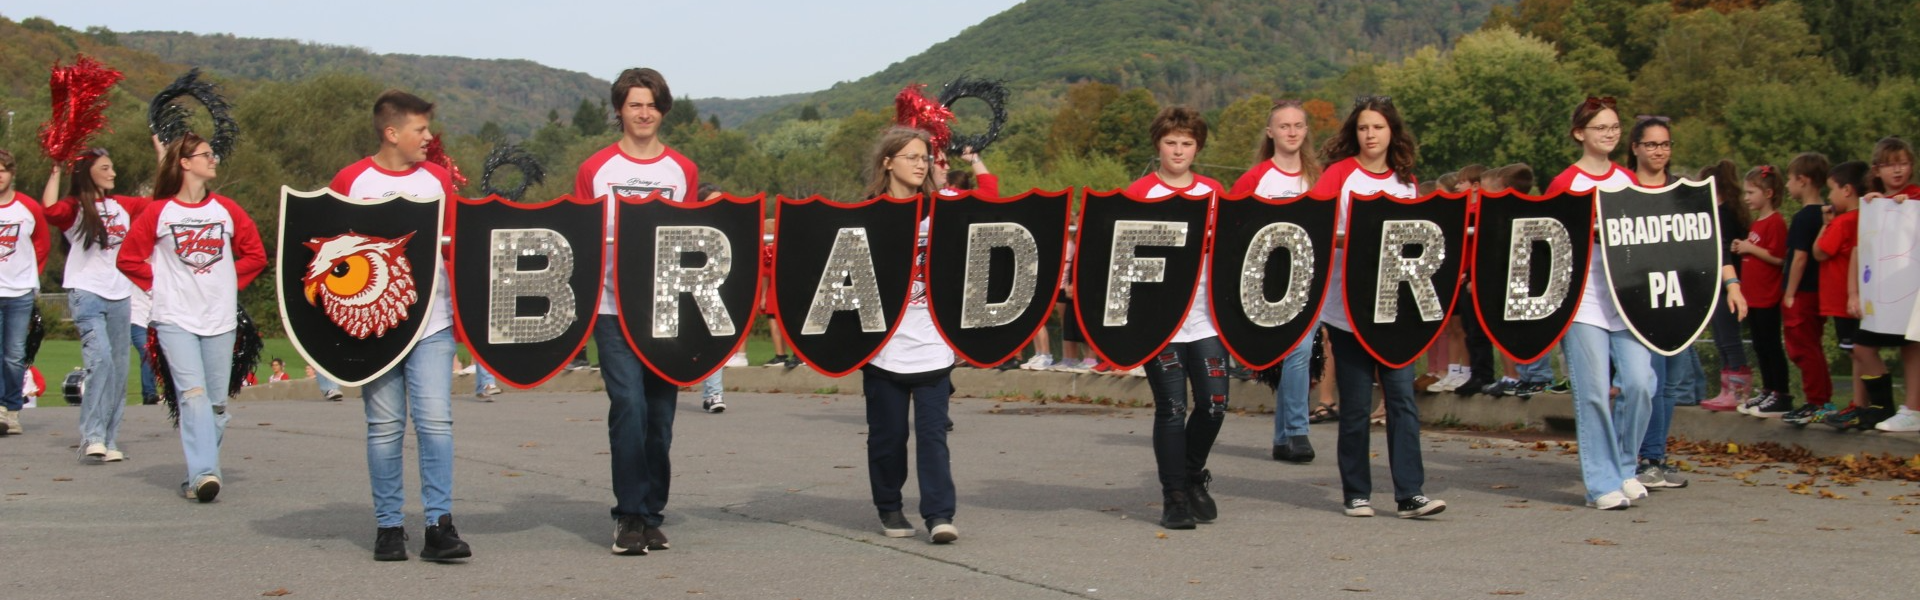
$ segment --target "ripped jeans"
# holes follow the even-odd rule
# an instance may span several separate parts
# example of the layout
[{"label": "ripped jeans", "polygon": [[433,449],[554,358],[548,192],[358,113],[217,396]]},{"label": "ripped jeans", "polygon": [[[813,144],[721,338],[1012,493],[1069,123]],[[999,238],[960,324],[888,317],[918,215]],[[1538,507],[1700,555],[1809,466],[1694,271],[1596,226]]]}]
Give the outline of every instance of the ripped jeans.
[{"label": "ripped jeans", "polygon": [[168,384],[178,391],[180,420],[179,428],[187,469],[186,483],[190,484],[203,475],[222,476],[219,452],[229,417],[227,405],[236,330],[210,336],[198,335],[168,323],[155,322],[153,328],[166,355],[169,369]]},{"label": "ripped jeans", "polygon": [[[1228,389],[1226,351],[1218,336],[1182,343],[1170,343],[1159,354],[1144,365],[1145,374],[1154,398],[1153,445],[1162,491],[1188,490],[1192,478],[1205,468],[1210,451],[1219,433],[1228,405]],[[1189,382],[1195,399],[1202,405],[1196,409],[1190,409]]]}]

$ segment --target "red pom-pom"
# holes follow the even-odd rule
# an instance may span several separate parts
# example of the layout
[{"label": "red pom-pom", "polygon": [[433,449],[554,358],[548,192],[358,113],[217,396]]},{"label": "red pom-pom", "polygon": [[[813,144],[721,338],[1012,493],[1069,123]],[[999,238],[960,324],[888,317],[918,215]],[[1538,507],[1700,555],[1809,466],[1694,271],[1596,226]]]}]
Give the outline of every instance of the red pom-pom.
[{"label": "red pom-pom", "polygon": [[71,67],[53,67],[50,78],[51,103],[52,111],[50,119],[42,126],[39,137],[42,148],[46,155],[57,163],[64,164],[79,159],[86,150],[89,138],[107,126],[105,111],[108,105],[107,92],[124,77],[121,73],[82,54]]},{"label": "red pom-pom", "polygon": [[925,84],[909,84],[896,97],[896,123],[903,126],[920,129],[927,132],[931,139],[930,153],[939,153],[946,147],[951,135],[948,123],[954,116],[950,109],[936,101],[925,97],[921,92]]},{"label": "red pom-pom", "polygon": [[463,188],[468,182],[467,178],[462,174],[460,169],[446,152],[442,142],[442,138],[436,136],[428,143],[426,161],[439,165],[448,171],[455,188]]}]

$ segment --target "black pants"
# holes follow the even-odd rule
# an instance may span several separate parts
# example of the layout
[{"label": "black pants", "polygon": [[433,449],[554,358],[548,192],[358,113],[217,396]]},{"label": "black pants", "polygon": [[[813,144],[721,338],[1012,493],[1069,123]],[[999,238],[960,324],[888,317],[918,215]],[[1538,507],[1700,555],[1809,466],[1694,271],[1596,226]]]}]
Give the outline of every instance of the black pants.
[{"label": "black pants", "polygon": [[1465,343],[1469,356],[1469,362],[1472,378],[1482,381],[1491,382],[1500,380],[1494,366],[1494,349],[1489,338],[1481,327],[1477,313],[1474,309],[1476,300],[1472,285],[1463,286],[1460,297],[1455,306],[1454,318],[1459,319],[1465,334]]},{"label": "black pants", "polygon": [[[863,377],[867,422],[869,427],[867,445],[871,491],[876,508],[884,513],[903,509],[902,488],[907,478],[907,442],[911,436],[917,435],[916,455],[919,472],[920,512],[923,519],[952,519],[955,513],[956,497],[947,442],[948,402],[953,388],[947,376],[910,386],[867,372]],[[909,419],[910,404],[913,418]]]},{"label": "black pants", "polygon": [[1765,390],[1786,395],[1790,388],[1790,378],[1783,343],[1781,307],[1776,306],[1764,308],[1750,307],[1747,320],[1751,331],[1754,353]]},{"label": "black pants", "polygon": [[1337,389],[1339,393],[1339,435],[1337,443],[1338,468],[1341,476],[1344,500],[1368,498],[1372,492],[1369,419],[1374,383],[1377,374],[1384,398],[1388,455],[1395,500],[1404,500],[1423,493],[1424,468],[1419,437],[1420,423],[1412,389],[1413,371],[1411,364],[1397,369],[1386,368],[1363,347],[1353,333],[1335,328],[1328,328],[1334,352]]},{"label": "black pants", "polygon": [[[1164,491],[1187,490],[1190,484],[1190,477],[1205,468],[1210,451],[1219,433],[1228,404],[1227,362],[1225,348],[1217,336],[1189,342],[1170,344],[1144,366],[1146,378],[1154,397],[1153,443],[1159,479]],[[1190,410],[1188,387],[1190,381],[1193,399],[1206,403],[1201,409]]]}]

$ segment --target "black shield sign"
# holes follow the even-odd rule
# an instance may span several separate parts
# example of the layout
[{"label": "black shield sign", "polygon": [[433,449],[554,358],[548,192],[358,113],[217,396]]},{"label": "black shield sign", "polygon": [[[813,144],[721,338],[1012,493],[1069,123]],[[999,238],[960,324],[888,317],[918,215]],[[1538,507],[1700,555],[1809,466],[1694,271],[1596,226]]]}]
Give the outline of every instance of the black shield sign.
[{"label": "black shield sign", "polygon": [[1536,197],[1510,192],[1480,196],[1476,233],[1473,237],[1472,265],[1475,309],[1483,330],[1502,352],[1517,362],[1533,362],[1545,354],[1570,326],[1584,292],[1592,244],[1593,203],[1591,194],[1566,192],[1554,196]]},{"label": "black shield sign", "polygon": [[774,304],[779,326],[794,350],[812,369],[831,377],[843,376],[865,365],[883,346],[900,319],[912,287],[920,210],[918,199],[879,198],[849,205],[817,198],[798,200],[780,197],[777,205],[774,271]]},{"label": "black shield sign", "polygon": [[1395,369],[1413,362],[1440,333],[1456,298],[1464,268],[1467,194],[1435,194],[1413,200],[1381,195],[1352,198],[1344,256],[1344,305],[1357,338],[1377,360]]},{"label": "black shield sign", "polygon": [[1304,195],[1281,199],[1222,197],[1217,208],[1209,278],[1209,292],[1214,321],[1226,348],[1243,364],[1252,369],[1266,369],[1279,361],[1315,326],[1329,278],[1337,204],[1334,198],[1313,198]]},{"label": "black shield sign", "polygon": [[941,335],[964,361],[987,368],[1014,357],[1046,323],[1060,285],[1069,215],[1070,189],[1057,192],[1031,192],[1015,198],[1003,199],[976,194],[938,198],[931,209],[926,270],[930,310]]},{"label": "black shield sign", "polygon": [[1684,350],[1705,329],[1720,298],[1721,243],[1716,211],[1717,201],[1711,179],[1698,182],[1681,181],[1657,190],[1635,187],[1597,193],[1602,256],[1615,307],[1629,330],[1643,343],[1660,354],[1670,356]]},{"label": "black shield sign", "polygon": [[276,263],[277,300],[287,332],[297,351],[319,372],[343,385],[358,386],[381,376],[401,361],[418,339],[436,290],[445,201],[438,197],[422,200],[399,195],[380,200],[352,200],[326,190],[305,193],[282,187]]},{"label": "black shield sign", "polygon": [[1141,365],[1158,353],[1179,330],[1195,296],[1210,215],[1211,198],[1170,196],[1156,200],[1131,199],[1120,192],[1092,192],[1085,193],[1076,246],[1074,303],[1076,317],[1090,346],[1103,358],[1125,370]]},{"label": "black shield sign", "polygon": [[584,345],[595,318],[606,252],[604,240],[605,200],[564,197],[540,204],[521,204],[495,196],[480,200],[456,201],[450,274],[457,326],[477,361],[510,386],[523,389],[536,387],[559,372]]},{"label": "black shield sign", "polygon": [[676,385],[693,385],[720,369],[745,340],[753,319],[761,267],[760,252],[762,225],[761,196],[741,198],[726,195],[710,201],[676,202],[653,196],[644,199],[621,197],[616,227],[615,290],[622,328],[635,352],[653,372]]}]

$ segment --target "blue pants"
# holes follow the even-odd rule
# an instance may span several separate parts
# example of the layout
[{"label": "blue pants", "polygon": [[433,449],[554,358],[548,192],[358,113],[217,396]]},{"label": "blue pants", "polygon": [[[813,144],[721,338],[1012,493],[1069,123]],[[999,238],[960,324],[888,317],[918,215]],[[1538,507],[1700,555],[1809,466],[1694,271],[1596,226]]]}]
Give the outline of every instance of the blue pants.
[{"label": "blue pants", "polygon": [[668,499],[671,474],[670,450],[674,417],[677,407],[677,386],[659,377],[644,366],[627,342],[626,336],[617,319],[603,317],[596,321],[594,337],[601,365],[601,373],[610,401],[608,423],[613,485],[616,501],[611,513],[614,517],[639,516],[649,525],[657,527],[664,521],[663,511]]},{"label": "blue pants", "polygon": [[25,360],[25,344],[35,303],[35,293],[30,291],[20,296],[0,298],[0,407],[10,411],[18,411],[25,405],[24,382],[27,371]]},{"label": "blue pants", "polygon": [[[129,331],[130,299],[108,300],[85,290],[73,289],[68,294],[69,309],[81,339],[83,366],[86,372],[80,422],[81,444],[102,443],[110,450],[118,450],[117,435],[124,411],[130,337],[119,333]],[[144,371],[151,372],[143,350],[140,362]]]},{"label": "blue pants", "polygon": [[455,343],[449,328],[421,338],[401,363],[361,388],[367,426],[367,459],[377,527],[400,527],[404,520],[404,441],[406,424],[411,416],[417,444],[422,507],[429,525],[451,511],[454,450],[451,407],[452,366]]},{"label": "blue pants", "polygon": [[1414,401],[1412,383],[1415,377],[1412,364],[1396,369],[1387,368],[1367,352],[1353,333],[1329,327],[1339,399],[1339,435],[1337,443],[1338,470],[1341,476],[1344,500],[1369,498],[1372,491],[1369,420],[1375,376],[1378,372],[1386,413],[1386,438],[1395,500],[1404,500],[1424,493],[1424,466],[1419,438],[1420,424],[1417,406]]},{"label": "blue pants", "polygon": [[[1635,476],[1638,452],[1646,437],[1656,377],[1652,365],[1652,352],[1628,331],[1609,331],[1592,325],[1575,322],[1561,342],[1568,352],[1568,371],[1573,385],[1579,459],[1589,502],[1619,489],[1625,480]],[[1617,401],[1609,395],[1609,383],[1617,383],[1622,391]],[[1618,370],[1617,380],[1609,377],[1609,362]]]},{"label": "blue pants", "polygon": [[920,497],[920,513],[923,519],[952,519],[956,510],[956,494],[951,472],[951,459],[947,443],[948,401],[953,388],[948,376],[911,386],[867,372],[863,377],[868,432],[867,447],[871,491],[876,509],[886,512],[903,510],[902,489],[908,475],[907,444],[910,437],[917,436],[915,449]]},{"label": "blue pants", "polygon": [[[167,358],[171,383],[178,397],[180,420],[179,428],[187,469],[185,485],[203,476],[221,476],[219,452],[230,415],[227,408],[235,335],[234,329],[212,336],[201,336],[167,323],[155,322],[153,326]],[[119,394],[125,394],[123,381]]]},{"label": "blue pants", "polygon": [[1302,341],[1282,359],[1280,380],[1276,390],[1273,445],[1284,445],[1290,437],[1307,435],[1309,422],[1308,409],[1311,379],[1310,371],[1314,345],[1318,343],[1317,331],[1310,331]]}]

